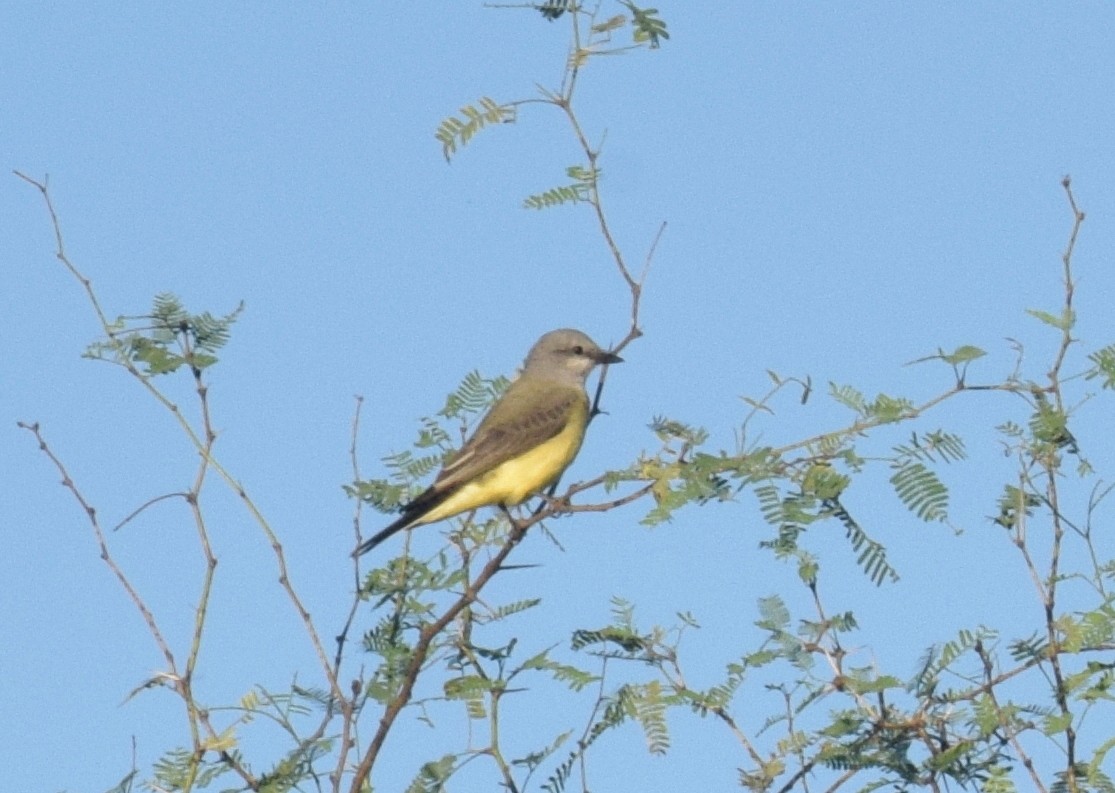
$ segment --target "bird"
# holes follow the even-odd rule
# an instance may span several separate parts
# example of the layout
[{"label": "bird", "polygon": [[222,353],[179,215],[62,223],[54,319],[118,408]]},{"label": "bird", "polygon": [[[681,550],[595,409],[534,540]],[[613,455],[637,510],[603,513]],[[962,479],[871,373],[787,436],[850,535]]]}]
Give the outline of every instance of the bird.
[{"label": "bird", "polygon": [[585,388],[586,378],[596,366],[623,362],[622,357],[597,345],[589,336],[579,330],[564,328],[545,333],[530,349],[520,373],[494,405],[458,452],[449,457],[431,486],[403,507],[401,517],[355,548],[352,557],[363,555],[399,531],[436,522],[485,506],[513,507],[557,481],[580,450],[590,416],[590,404]]}]

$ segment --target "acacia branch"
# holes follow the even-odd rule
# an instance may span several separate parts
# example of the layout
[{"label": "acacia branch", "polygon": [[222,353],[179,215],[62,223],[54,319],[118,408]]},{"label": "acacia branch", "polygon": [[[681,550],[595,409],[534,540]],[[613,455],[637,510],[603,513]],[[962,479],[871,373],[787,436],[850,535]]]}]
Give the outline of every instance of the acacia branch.
[{"label": "acacia branch", "polygon": [[417,679],[429,656],[434,639],[443,632],[454,619],[477,600],[482,589],[503,567],[503,563],[524,537],[528,529],[541,520],[541,516],[532,516],[522,520],[511,521],[511,529],[504,543],[470,583],[453,604],[434,621],[423,626],[402,675],[399,690],[386,707],[371,741],[355,771],[350,788],[351,793],[360,793],[393,725],[404,708],[410,702]]},{"label": "acacia branch", "polygon": [[[209,721],[203,710],[198,707],[193,694],[189,670],[184,674],[180,673],[175,657],[153,613],[109,550],[106,537],[94,508],[75,483],[64,464],[46,442],[38,423],[20,422],[16,426],[31,433],[38,443],[39,448],[62,476],[61,485],[71,493],[88,518],[100,551],[100,555],[139,613],[167,665],[167,670],[156,675],[139,689],[157,685],[169,686],[186,704],[188,726],[196,758],[200,760],[205,748],[198,726],[203,727],[209,740],[218,740],[218,734]],[[222,760],[253,790],[256,784],[253,776],[237,759],[221,751]],[[197,773],[196,760],[191,769]]]},{"label": "acacia branch", "polygon": [[90,504],[79,489],[61,460],[48,445],[37,422],[29,423],[19,421],[16,426],[31,433],[38,443],[39,448],[54,466],[62,477],[61,485],[70,492],[82,509],[89,521],[99,548],[100,556],[117,579],[140,614],[167,664],[168,672],[166,679],[171,680],[177,688],[181,679],[174,655],[155,618],[143,599],[115,560],[110,551],[94,507]]},{"label": "acacia branch", "polygon": [[[242,486],[212,453],[213,434],[203,399],[203,430],[201,435],[183,415],[181,409],[154,385],[151,379],[135,366],[119,333],[108,319],[88,278],[73,264],[66,253],[60,222],[46,181],[38,181],[16,170],[15,175],[38,190],[43,199],[50,218],[56,245],[56,257],[82,286],[107,338],[116,355],[116,362],[128,371],[155,400],[170,412],[194,448],[203,457],[203,468],[212,468],[240,498],[256,523],[265,534],[275,555],[279,572],[279,583],[301,619],[333,695],[339,700],[344,697],[329,659],[310,615],[290,582],[282,545],[261,511]],[[199,393],[204,396],[206,387],[198,380]],[[204,474],[200,472],[199,482],[204,479]]]}]

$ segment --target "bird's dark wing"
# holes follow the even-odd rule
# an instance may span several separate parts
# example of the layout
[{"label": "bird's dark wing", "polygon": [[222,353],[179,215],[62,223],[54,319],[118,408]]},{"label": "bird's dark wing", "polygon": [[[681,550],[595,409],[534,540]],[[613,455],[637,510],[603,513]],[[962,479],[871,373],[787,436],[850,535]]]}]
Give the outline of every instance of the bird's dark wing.
[{"label": "bird's dark wing", "polygon": [[566,426],[571,417],[577,414],[576,405],[588,401],[583,389],[540,382],[517,380],[485,418],[462,448],[443,468],[431,489],[452,491],[494,469],[503,463],[520,456],[559,434]]},{"label": "bird's dark wing", "polygon": [[506,462],[519,456],[559,434],[576,412],[576,402],[583,402],[587,411],[587,397],[582,388],[549,384],[524,378],[515,382],[485,417],[467,442],[444,466],[433,485],[406,505],[400,517],[358,547],[352,556],[364,554],[397,532],[413,524],[448,498],[459,488]]}]

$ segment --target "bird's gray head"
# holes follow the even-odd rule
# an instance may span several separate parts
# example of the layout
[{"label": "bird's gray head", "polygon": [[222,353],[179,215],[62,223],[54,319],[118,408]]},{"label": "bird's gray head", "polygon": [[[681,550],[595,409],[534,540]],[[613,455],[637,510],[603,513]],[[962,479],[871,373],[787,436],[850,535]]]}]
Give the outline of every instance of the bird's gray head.
[{"label": "bird's gray head", "polygon": [[545,334],[533,346],[525,361],[523,372],[532,375],[567,382],[582,384],[595,365],[623,362],[619,356],[601,348],[587,335],[575,329],[559,329]]}]

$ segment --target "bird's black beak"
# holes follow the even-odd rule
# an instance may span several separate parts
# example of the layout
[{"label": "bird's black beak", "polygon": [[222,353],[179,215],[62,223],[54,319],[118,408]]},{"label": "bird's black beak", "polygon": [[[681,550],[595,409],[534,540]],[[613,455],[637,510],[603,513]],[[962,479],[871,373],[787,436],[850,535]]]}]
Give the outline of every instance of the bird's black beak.
[{"label": "bird's black beak", "polygon": [[598,364],[609,364],[620,363],[624,361],[624,359],[612,352],[601,350],[594,355],[594,358]]}]

